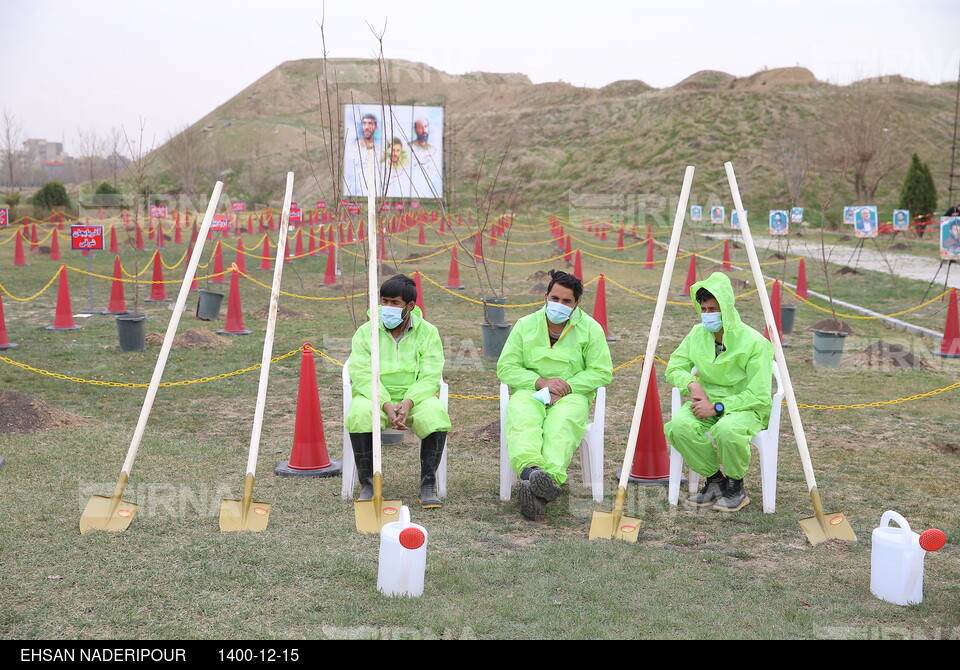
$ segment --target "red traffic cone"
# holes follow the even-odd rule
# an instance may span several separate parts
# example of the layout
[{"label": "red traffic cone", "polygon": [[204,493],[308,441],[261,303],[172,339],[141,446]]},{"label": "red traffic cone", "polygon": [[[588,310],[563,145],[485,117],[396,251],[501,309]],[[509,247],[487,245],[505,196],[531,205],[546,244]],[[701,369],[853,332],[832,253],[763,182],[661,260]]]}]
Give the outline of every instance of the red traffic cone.
[{"label": "red traffic cone", "polygon": [[30,242],[31,246],[31,252],[38,250],[39,245],[36,222],[32,223],[31,232]]},{"label": "red traffic cone", "polygon": [[247,231],[246,229],[247,234],[253,234],[253,228],[252,215],[248,215],[247,226]]},{"label": "red traffic cone", "polygon": [[474,261],[479,262],[484,262],[483,256],[481,236],[478,232],[475,237]]},{"label": "red traffic cone", "polygon": [[295,246],[295,256],[299,258],[304,256],[304,249],[302,237],[302,228],[298,228],[296,237]]},{"label": "red traffic cone", "polygon": [[[781,292],[779,280],[775,280],[773,288],[771,293],[770,304],[779,338],[783,347],[783,335],[781,309]],[[764,328],[764,337],[771,341],[768,327]]]},{"label": "red traffic cone", "polygon": [[140,251],[145,250],[143,236],[142,231],[138,222],[135,224],[136,234],[136,250]]},{"label": "red traffic cone", "polygon": [[125,301],[122,278],[121,277],[121,264],[119,256],[115,256],[113,276],[110,299],[107,312],[111,314],[124,314],[128,313]]},{"label": "red traffic cone", "polygon": [[144,300],[152,302],[157,301],[169,301],[166,292],[163,274],[162,260],[159,252],[155,252],[154,256],[153,281],[150,296]]},{"label": "red traffic cone", "polygon": [[156,248],[163,248],[165,245],[165,237],[163,231],[163,226],[162,222],[158,221],[156,229]]},{"label": "red traffic cone", "polygon": [[237,241],[237,246],[235,264],[241,273],[246,274],[245,251],[244,244],[241,236]]},{"label": "red traffic cone", "polygon": [[426,245],[425,236],[425,230],[423,224],[419,224],[418,243],[420,245]]},{"label": "red traffic cone", "polygon": [[960,358],[960,320],[958,320],[958,310],[957,291],[954,287],[950,293],[950,300],[947,313],[945,328],[940,350],[934,353],[940,356],[950,358]]},{"label": "red traffic cone", "polygon": [[327,254],[327,262],[326,262],[324,279],[322,285],[327,286],[332,286],[336,284],[336,248],[334,245],[330,245]]},{"label": "red traffic cone", "polygon": [[575,256],[573,273],[575,277],[583,281],[583,277],[581,257],[581,252],[577,248]]},{"label": "red traffic cone", "polygon": [[244,335],[250,334],[252,331],[246,329],[243,321],[239,283],[239,274],[235,271],[231,271],[230,291],[225,325],[223,329],[216,331],[219,334]]},{"label": "red traffic cone", "polygon": [[564,260],[568,262],[572,259],[572,246],[571,237],[568,233],[565,237],[565,245]]},{"label": "red traffic cone", "polygon": [[354,234],[352,221],[348,222],[347,237],[347,243],[354,243]]},{"label": "red traffic cone", "polygon": [[119,247],[117,238],[116,233],[115,226],[111,226],[110,233],[110,246],[109,251],[111,254],[116,255],[119,253]]},{"label": "red traffic cone", "polygon": [[61,260],[61,256],[59,246],[59,235],[58,231],[55,227],[52,229],[50,253],[49,258],[51,260],[57,261]]},{"label": "red traffic cone", "polygon": [[803,299],[807,299],[809,295],[808,291],[804,259],[801,257],[799,261],[798,275],[796,292],[797,296]]},{"label": "red traffic cone", "polygon": [[729,244],[729,240],[725,240],[724,243],[723,258],[723,262],[722,269],[726,271],[732,270],[730,252]]},{"label": "red traffic cone", "polygon": [[624,229],[625,228],[621,227],[619,232],[617,246],[615,250],[620,251],[624,250]]},{"label": "red traffic cone", "polygon": [[11,343],[8,338],[5,323],[5,319],[3,310],[2,293],[0,291],[0,350],[4,350],[20,346],[16,343]]},{"label": "red traffic cone", "polygon": [[644,269],[654,269],[654,242],[652,238],[647,238],[647,253],[645,262]]},{"label": "red traffic cone", "polygon": [[260,270],[268,270],[272,269],[270,250],[269,238],[265,235],[263,245],[261,259],[259,267]]},{"label": "red traffic cone", "polygon": [[420,308],[423,315],[425,315],[425,312],[423,298],[423,293],[420,274],[419,270],[416,270],[413,277],[416,289],[417,295],[415,303]]},{"label": "red traffic cone", "polygon": [[312,224],[309,228],[308,237],[308,246],[307,251],[308,255],[314,255],[317,249],[316,244],[315,232]]},{"label": "red traffic cone", "polygon": [[182,237],[182,229],[180,225],[179,220],[176,220],[174,227],[174,244],[182,244],[183,240]]},{"label": "red traffic cone", "polygon": [[691,287],[696,281],[697,270],[696,259],[696,255],[692,253],[684,288],[680,296],[690,296],[690,291]]},{"label": "red traffic cone", "polygon": [[609,342],[616,341],[618,338],[610,336],[607,323],[606,291],[605,286],[605,276],[601,274],[598,281],[597,294],[593,311],[592,318],[601,325],[605,334],[605,339]]},{"label": "red traffic cone", "polygon": [[378,260],[387,260],[386,243],[386,231],[381,231],[379,242],[379,251]]},{"label": "red traffic cone", "polygon": [[16,232],[14,266],[29,266],[25,259],[23,244],[21,231],[19,228]]},{"label": "red traffic cone", "polygon": [[452,289],[465,289],[465,286],[461,284],[459,273],[459,266],[457,258],[457,249],[456,245],[451,247],[452,252],[448,275],[448,279],[445,288]]},{"label": "red traffic cone", "polygon": [[310,344],[306,343],[303,348],[295,424],[294,442],[290,459],[279,464],[274,473],[281,476],[331,477],[342,473],[342,462],[330,459],[326,447],[313,352]]},{"label": "red traffic cone", "polygon": [[44,327],[47,330],[52,330],[56,331],[80,329],[81,327],[76,325],[73,318],[69,288],[69,283],[65,266],[60,266],[60,272],[56,310],[53,326]]},{"label": "red traffic cone", "polygon": [[213,273],[215,276],[211,278],[210,283],[225,284],[226,280],[224,273],[221,242],[218,239],[214,252],[214,264]]},{"label": "red traffic cone", "polygon": [[640,426],[629,480],[631,484],[652,485],[668,484],[669,479],[669,456],[663,426],[663,419],[655,371],[651,374],[644,406],[643,415]]}]

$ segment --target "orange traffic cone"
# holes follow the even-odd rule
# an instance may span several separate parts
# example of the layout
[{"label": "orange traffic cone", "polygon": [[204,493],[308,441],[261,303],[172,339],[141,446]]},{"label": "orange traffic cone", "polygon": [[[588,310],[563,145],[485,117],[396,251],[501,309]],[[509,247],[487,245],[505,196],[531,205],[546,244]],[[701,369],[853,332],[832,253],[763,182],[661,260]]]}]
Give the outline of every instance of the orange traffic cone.
[{"label": "orange traffic cone", "polygon": [[5,319],[3,309],[2,296],[2,292],[0,292],[0,350],[4,350],[20,346],[16,343],[11,343],[8,338],[5,323]]},{"label": "orange traffic cone", "polygon": [[270,252],[269,238],[265,236],[263,246],[260,264],[259,267],[260,270],[268,270],[272,269],[272,265],[271,261]]},{"label": "orange traffic cone", "polygon": [[568,233],[565,237],[565,243],[564,260],[568,262],[572,259],[572,246],[571,237]]},{"label": "orange traffic cone", "polygon": [[313,255],[316,251],[316,243],[315,232],[312,224],[309,228],[308,239],[308,246],[307,251],[308,255]]},{"label": "orange traffic cone", "polygon": [[340,475],[342,471],[342,462],[330,459],[326,447],[313,352],[310,344],[306,343],[303,348],[295,425],[294,441],[290,459],[280,463],[275,470],[275,474],[282,476],[325,477]]},{"label": "orange traffic cone", "polygon": [[461,284],[459,273],[459,266],[457,258],[457,246],[451,246],[452,253],[449,268],[448,279],[445,288],[452,289],[465,289],[466,287]]},{"label": "orange traffic cone", "polygon": [[696,263],[696,255],[692,253],[684,288],[680,296],[690,296],[690,291],[692,284],[696,283],[697,268]]},{"label": "orange traffic cone", "polygon": [[418,243],[420,245],[426,245],[425,236],[425,230],[423,224],[419,224]]},{"label": "orange traffic cone", "polygon": [[644,269],[654,269],[654,242],[652,237],[647,239],[647,253],[645,262]]},{"label": "orange traffic cone", "polygon": [[299,258],[304,256],[304,249],[302,235],[302,228],[298,228],[296,236],[295,249],[294,255]]},{"label": "orange traffic cone", "polygon": [[15,247],[15,253],[14,266],[29,266],[25,259],[21,230],[19,228],[16,232]]},{"label": "orange traffic cone", "polygon": [[242,237],[239,237],[237,241],[237,251],[235,260],[235,264],[241,273],[246,274],[245,254],[245,250]]},{"label": "orange traffic cone", "polygon": [[47,330],[55,330],[55,331],[79,329],[82,327],[76,325],[73,318],[69,288],[69,284],[65,266],[60,266],[60,272],[56,310],[53,326],[44,327]]},{"label": "orange traffic cone", "polygon": [[809,296],[806,276],[804,259],[801,257],[799,261],[798,275],[796,292],[797,296],[803,299],[807,299]]},{"label": "orange traffic cone", "polygon": [[581,257],[581,252],[577,248],[575,256],[573,273],[575,277],[581,280],[582,283],[583,277]]},{"label": "orange traffic cone", "polygon": [[483,262],[483,256],[481,236],[478,232],[475,237],[474,261],[479,262]]},{"label": "orange traffic cone", "polygon": [[107,313],[112,314],[125,314],[129,313],[125,303],[123,284],[121,277],[121,264],[119,256],[115,256],[113,276],[110,301],[109,301]]},{"label": "orange traffic cone", "polygon": [[61,256],[59,246],[59,233],[55,226],[52,230],[52,235],[49,259],[55,261],[61,260]]},{"label": "orange traffic cone", "polygon": [[336,247],[331,244],[327,253],[327,262],[326,262],[324,279],[322,285],[327,286],[332,286],[336,284]]},{"label": "orange traffic cone", "polygon": [[597,295],[594,306],[592,318],[601,325],[605,334],[605,339],[609,342],[616,341],[618,338],[610,336],[607,323],[607,316],[605,278],[603,274],[601,274],[598,281]]},{"label": "orange traffic cone", "polygon": [[140,251],[145,250],[143,236],[142,231],[138,223],[135,224],[136,234],[136,250]]},{"label": "orange traffic cone", "polygon": [[36,222],[32,223],[31,232],[30,242],[31,246],[31,253],[38,249],[39,245]]},{"label": "orange traffic cone", "polygon": [[950,358],[960,358],[960,319],[958,319],[958,308],[957,291],[954,287],[950,293],[950,300],[948,308],[945,329],[940,350],[934,353],[940,356]]},{"label": "orange traffic cone", "polygon": [[417,295],[415,303],[420,308],[423,315],[425,315],[425,311],[424,307],[422,286],[420,274],[419,270],[414,272],[414,281],[416,289]]},{"label": "orange traffic cone", "polygon": [[174,244],[180,244],[183,242],[182,237],[182,230],[178,219],[174,225]]},{"label": "orange traffic cone", "polygon": [[666,485],[669,480],[669,456],[663,426],[663,419],[655,371],[651,375],[644,406],[643,415],[637,439],[629,481],[633,484],[648,485]]},{"label": "orange traffic cone", "polygon": [[114,255],[117,255],[119,252],[119,247],[115,227],[111,225],[110,234],[110,245],[109,252]]},{"label": "orange traffic cone", "polygon": [[155,252],[154,257],[153,280],[150,296],[144,300],[152,302],[155,301],[161,301],[168,302],[169,300],[166,293],[163,275],[163,269],[161,257],[159,252]]},{"label": "orange traffic cone", "polygon": [[219,334],[244,335],[250,334],[252,331],[246,329],[243,321],[239,283],[239,274],[235,271],[231,271],[231,277],[230,292],[225,326],[222,330],[215,331]]},{"label": "orange traffic cone", "polygon": [[722,268],[724,271],[728,271],[732,270],[730,252],[729,244],[729,240],[724,240],[723,263]]},{"label": "orange traffic cone", "polygon": [[210,279],[210,283],[225,284],[226,280],[224,273],[221,242],[218,239],[214,252],[214,264],[213,273],[215,276]]},{"label": "orange traffic cone", "polygon": [[619,233],[617,245],[616,250],[620,251],[624,250],[624,229],[625,228],[621,227]]},{"label": "orange traffic cone", "polygon": [[[771,293],[770,304],[779,338],[783,347],[787,346],[783,341],[782,317],[781,312],[781,292],[779,280],[775,280],[773,288]],[[772,341],[769,333],[769,329],[765,326],[764,333],[764,337]]]}]

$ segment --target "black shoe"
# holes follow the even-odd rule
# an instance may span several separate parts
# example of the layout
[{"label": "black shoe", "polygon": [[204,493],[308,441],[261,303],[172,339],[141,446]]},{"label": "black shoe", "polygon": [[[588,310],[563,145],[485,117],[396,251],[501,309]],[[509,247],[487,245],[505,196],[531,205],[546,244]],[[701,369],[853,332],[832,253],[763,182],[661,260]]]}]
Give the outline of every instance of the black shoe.
[{"label": "black shoe", "polygon": [[447,433],[438,431],[427,436],[421,441],[420,455],[421,469],[420,503],[423,509],[442,508],[442,502],[436,493],[437,481],[437,472],[442,456],[446,441]]},{"label": "black shoe", "polygon": [[356,467],[357,475],[361,488],[356,500],[364,501],[372,499],[374,494],[372,481],[373,473],[373,433],[349,433]]},{"label": "black shoe", "polygon": [[560,494],[561,490],[548,473],[539,468],[534,468],[529,476],[530,488],[536,496],[548,502],[554,502]]},{"label": "black shoe", "polygon": [[534,494],[529,481],[521,480],[517,489],[516,496],[522,516],[527,519],[535,522],[545,502]]},{"label": "black shoe", "polygon": [[703,486],[697,494],[688,498],[687,503],[700,507],[712,506],[723,497],[727,484],[728,479],[719,470],[716,474],[709,476]]},{"label": "black shoe", "polygon": [[723,495],[711,509],[724,512],[734,512],[739,510],[746,506],[751,501],[744,491],[742,479],[736,480],[728,478],[726,487]]}]

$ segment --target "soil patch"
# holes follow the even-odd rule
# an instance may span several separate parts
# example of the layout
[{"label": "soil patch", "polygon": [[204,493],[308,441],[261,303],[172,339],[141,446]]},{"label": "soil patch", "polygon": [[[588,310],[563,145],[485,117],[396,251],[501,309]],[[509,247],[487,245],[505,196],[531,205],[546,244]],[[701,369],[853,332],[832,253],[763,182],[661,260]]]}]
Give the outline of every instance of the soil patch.
[{"label": "soil patch", "polygon": [[542,295],[546,294],[547,290],[548,284],[542,283],[536,283],[528,292],[529,294],[536,295]]},{"label": "soil patch", "polygon": [[849,334],[853,332],[852,328],[847,324],[841,321],[833,319],[824,319],[811,326],[809,330],[817,330],[830,333],[845,333]]},{"label": "soil patch", "polygon": [[952,442],[937,442],[939,443],[934,443],[932,448],[936,451],[947,454],[960,454],[960,443]]},{"label": "soil patch", "polygon": [[785,255],[778,253],[774,253],[770,255],[769,254],[768,258],[772,258],[778,260],[783,260],[787,257]]},{"label": "soil patch", "polygon": [[891,246],[890,249],[895,250],[909,250],[911,249],[910,245],[901,242]]},{"label": "soil patch", "polygon": [[53,408],[35,397],[15,391],[0,392],[0,434],[18,434],[36,432],[43,430],[87,425],[87,421],[83,417]]},{"label": "soil patch", "polygon": [[[228,338],[220,336],[202,328],[194,328],[174,337],[173,344],[173,348],[190,349],[215,348],[220,348],[231,345],[232,341]],[[146,345],[150,347],[162,345],[164,335],[160,333],[148,333],[146,337]]]},{"label": "soil patch", "polygon": [[500,423],[498,419],[473,432],[473,437],[476,439],[492,443],[499,444],[500,440]]},{"label": "soil patch", "polygon": [[528,277],[526,281],[546,281],[551,278],[548,272],[543,270],[539,270]]},{"label": "soil patch", "polygon": [[743,289],[751,286],[749,281],[734,277],[731,277],[731,283],[734,289]]},{"label": "soil patch", "polygon": [[854,268],[848,266],[844,266],[834,273],[837,275],[845,276],[850,275],[861,275],[861,272]]},{"label": "soil patch", "polygon": [[[308,316],[282,306],[278,305],[277,316],[278,320],[301,318],[305,318]],[[266,320],[269,314],[269,305],[267,305],[253,314],[257,319]]]},{"label": "soil patch", "polygon": [[860,352],[866,357],[867,365],[871,367],[912,368],[930,368],[927,363],[913,354],[899,346],[880,341],[871,344]]}]

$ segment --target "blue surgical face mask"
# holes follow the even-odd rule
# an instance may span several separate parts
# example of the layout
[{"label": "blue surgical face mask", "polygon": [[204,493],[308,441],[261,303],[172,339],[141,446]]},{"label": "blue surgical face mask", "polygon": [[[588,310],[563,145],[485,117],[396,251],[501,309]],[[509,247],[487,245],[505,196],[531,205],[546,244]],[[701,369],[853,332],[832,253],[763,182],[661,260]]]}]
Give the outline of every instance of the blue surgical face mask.
[{"label": "blue surgical face mask", "polygon": [[384,326],[388,329],[393,329],[399,326],[404,321],[403,308],[391,306],[381,306],[381,319]]},{"label": "blue surgical face mask", "polygon": [[701,320],[702,324],[709,332],[716,333],[722,329],[722,316],[720,312],[714,312],[712,313],[701,313]]},{"label": "blue surgical face mask", "polygon": [[567,306],[557,302],[548,301],[546,304],[546,316],[551,322],[558,325],[567,322],[572,314],[573,308]]}]

